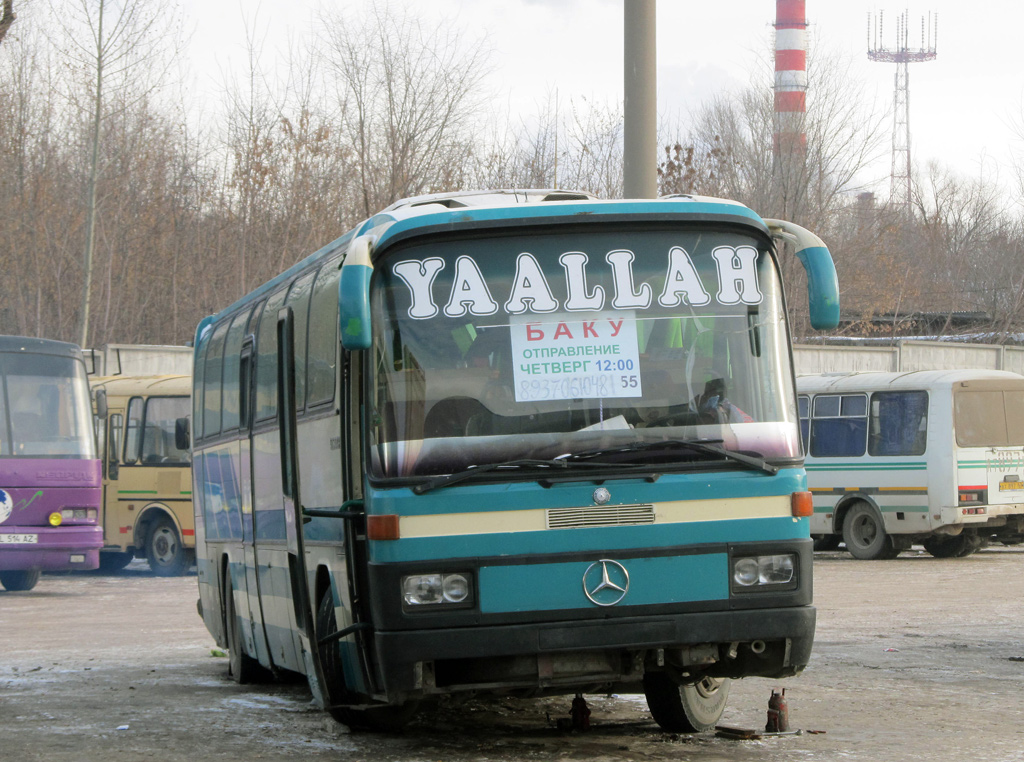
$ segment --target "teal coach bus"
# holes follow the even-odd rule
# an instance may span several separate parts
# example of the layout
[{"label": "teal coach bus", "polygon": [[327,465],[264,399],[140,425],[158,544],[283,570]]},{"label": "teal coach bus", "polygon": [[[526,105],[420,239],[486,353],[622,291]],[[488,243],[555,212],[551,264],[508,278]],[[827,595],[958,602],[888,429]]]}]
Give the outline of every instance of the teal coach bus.
[{"label": "teal coach bus", "polygon": [[812,326],[831,328],[838,320],[837,283],[830,253],[816,236],[786,221],[766,220],[735,202],[695,197],[610,201],[564,191],[493,191],[418,197],[397,202],[200,325],[196,331],[192,435],[196,545],[201,613],[211,634],[229,650],[231,675],[241,682],[286,671],[305,674],[317,702],[347,725],[394,729],[430,697],[469,692],[527,696],[616,692],[645,694],[653,717],[665,730],[694,731],[714,726],[726,703],[730,678],[794,676],[809,662],[815,624],[808,519],[813,507],[805,483],[787,317],[775,245],[787,239],[806,269]]}]

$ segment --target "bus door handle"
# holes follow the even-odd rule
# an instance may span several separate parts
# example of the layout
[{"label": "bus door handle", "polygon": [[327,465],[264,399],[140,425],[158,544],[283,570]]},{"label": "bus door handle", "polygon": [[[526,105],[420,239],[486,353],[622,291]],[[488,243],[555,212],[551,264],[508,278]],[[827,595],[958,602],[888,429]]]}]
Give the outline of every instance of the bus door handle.
[{"label": "bus door handle", "polygon": [[353,632],[369,630],[373,629],[373,625],[368,622],[358,622],[337,631],[318,640],[318,645],[322,646],[330,644],[345,637]]},{"label": "bus door handle", "polygon": [[339,508],[317,509],[302,509],[302,516],[307,520],[313,518],[339,518],[345,520],[352,520],[362,517],[364,514],[362,510],[352,510],[352,508],[362,508],[364,504],[363,499],[355,499],[346,501]]},{"label": "bus door handle", "polygon": [[307,519],[316,518],[330,518],[353,519],[365,515],[360,511],[349,511],[326,509],[302,509],[302,516]]}]

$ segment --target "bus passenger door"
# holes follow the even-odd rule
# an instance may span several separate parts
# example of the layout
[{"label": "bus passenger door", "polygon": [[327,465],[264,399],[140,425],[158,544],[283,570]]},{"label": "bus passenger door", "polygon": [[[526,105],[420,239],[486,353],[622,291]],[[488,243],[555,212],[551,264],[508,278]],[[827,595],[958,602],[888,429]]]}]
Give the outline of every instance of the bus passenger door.
[{"label": "bus passenger door", "polygon": [[268,641],[260,587],[260,576],[258,572],[258,549],[255,539],[252,451],[252,405],[254,342],[254,335],[248,334],[243,341],[240,357],[239,374],[239,421],[240,435],[238,441],[239,451],[233,455],[238,461],[241,500],[243,551],[246,581],[246,594],[250,616],[250,625],[258,659],[265,665],[273,663]]},{"label": "bus passenger door", "polygon": [[325,678],[318,644],[309,588],[309,577],[307,573],[298,460],[297,427],[295,397],[294,313],[290,306],[284,306],[278,314],[277,326],[278,350],[278,414],[280,438],[282,490],[285,510],[285,523],[288,566],[294,615],[302,651],[303,666],[314,700],[322,709],[335,705]]}]

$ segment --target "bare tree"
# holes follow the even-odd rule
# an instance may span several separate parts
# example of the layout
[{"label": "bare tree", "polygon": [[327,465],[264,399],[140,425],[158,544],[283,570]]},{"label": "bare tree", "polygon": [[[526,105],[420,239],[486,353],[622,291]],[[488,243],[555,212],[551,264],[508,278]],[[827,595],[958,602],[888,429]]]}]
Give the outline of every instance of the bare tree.
[{"label": "bare tree", "polygon": [[79,316],[79,344],[86,346],[89,338],[94,256],[98,208],[97,187],[103,168],[100,161],[100,145],[108,98],[113,94],[122,108],[152,94],[162,81],[167,59],[161,60],[169,44],[177,41],[172,31],[175,27],[165,6],[155,0],[128,0],[118,3],[108,0],[73,0],[67,8],[55,9],[68,44],[67,52],[82,74],[88,77],[83,83],[89,96],[83,100],[74,92],[71,98],[89,111],[90,134],[88,145],[88,181],[86,193],[86,227],[82,266],[82,298]]},{"label": "bare tree", "polygon": [[455,29],[444,24],[427,29],[420,20],[380,3],[373,3],[366,17],[356,18],[342,14],[324,15],[321,20],[323,57],[336,94],[340,123],[359,177],[358,209],[365,217],[400,198],[463,185],[473,151],[475,121],[481,109],[480,87],[487,72],[487,53],[482,42],[466,43]]}]

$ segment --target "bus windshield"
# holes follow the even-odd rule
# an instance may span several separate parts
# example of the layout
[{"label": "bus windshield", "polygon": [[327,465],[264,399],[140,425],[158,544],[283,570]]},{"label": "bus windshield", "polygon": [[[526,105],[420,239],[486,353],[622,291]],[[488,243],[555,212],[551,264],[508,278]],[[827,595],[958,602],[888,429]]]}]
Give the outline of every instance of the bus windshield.
[{"label": "bus windshield", "polygon": [[0,356],[0,382],[2,386],[0,397],[0,457],[96,459],[88,383],[83,365],[70,358],[40,354],[9,353]]},{"label": "bus windshield", "polygon": [[798,426],[788,360],[788,335],[779,276],[763,239],[729,229],[645,228],[625,228],[421,241],[388,251],[376,264],[372,295],[374,341],[369,378],[371,473],[379,478],[433,475],[519,459],[554,458],[661,441],[696,440],[773,459],[799,459]]}]

